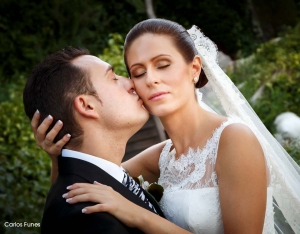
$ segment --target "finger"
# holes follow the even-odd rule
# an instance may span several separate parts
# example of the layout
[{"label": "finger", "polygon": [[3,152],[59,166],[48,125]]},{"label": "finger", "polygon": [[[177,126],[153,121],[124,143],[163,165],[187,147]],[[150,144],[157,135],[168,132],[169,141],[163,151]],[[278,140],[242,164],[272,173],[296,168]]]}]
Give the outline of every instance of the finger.
[{"label": "finger", "polygon": [[102,203],[103,198],[100,194],[92,193],[87,193],[83,194],[77,195],[76,196],[69,198],[66,199],[66,202],[70,204],[74,204],[80,202],[89,202]]},{"label": "finger", "polygon": [[108,212],[109,210],[109,205],[105,204],[97,204],[97,205],[86,207],[83,209],[82,208],[82,213],[87,214],[89,214],[97,212]]},{"label": "finger", "polygon": [[31,121],[31,126],[32,130],[34,133],[35,136],[37,131],[40,115],[40,113],[37,109]]},{"label": "finger", "polygon": [[43,143],[45,139],[46,133],[49,127],[53,121],[53,118],[50,114],[49,116],[45,118],[38,128],[37,130],[36,139],[39,146],[42,146],[42,142]]},{"label": "finger", "polygon": [[78,188],[82,188],[86,187],[95,186],[95,185],[87,183],[76,183],[74,184],[73,184],[69,186],[67,186],[68,191],[69,190],[73,190]]},{"label": "finger", "polygon": [[63,126],[63,122],[60,120],[58,120],[54,126],[48,133],[45,138],[45,139],[44,143],[49,146],[50,145],[52,145],[55,138],[59,132],[62,128]]},{"label": "finger", "polygon": [[64,145],[70,140],[71,136],[70,134],[66,134],[63,138],[56,142],[54,146],[57,150],[61,151]]},{"label": "finger", "polygon": [[81,183],[76,183],[67,187],[68,190],[71,190],[79,188],[91,187],[95,187],[96,185],[96,188],[107,189],[113,189],[109,186],[107,186],[103,184],[97,184]]},{"label": "finger", "polygon": [[72,190],[62,195],[62,197],[66,199],[68,198],[72,198],[79,195],[87,194],[91,193],[96,194],[100,194],[100,195],[106,192],[103,192],[105,191],[98,189],[100,188],[79,188]]}]

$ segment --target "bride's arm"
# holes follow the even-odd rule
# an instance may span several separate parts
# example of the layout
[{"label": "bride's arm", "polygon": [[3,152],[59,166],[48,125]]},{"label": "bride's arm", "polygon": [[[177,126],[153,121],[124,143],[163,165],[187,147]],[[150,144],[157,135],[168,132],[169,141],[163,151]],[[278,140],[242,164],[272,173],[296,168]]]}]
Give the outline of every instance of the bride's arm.
[{"label": "bride's arm", "polygon": [[79,202],[84,202],[88,201],[98,203],[97,205],[84,208],[82,213],[89,214],[96,212],[108,212],[114,216],[126,225],[130,227],[138,228],[145,233],[158,233],[163,234],[177,233],[184,234],[191,233],[184,229],[157,215],[131,202],[125,198],[120,194],[112,189],[111,187],[94,182],[94,184],[77,183],[70,186],[68,188],[70,191],[66,194],[62,195],[70,205]]},{"label": "bride's arm", "polygon": [[160,174],[158,163],[160,154],[162,150],[166,143],[165,141],[160,143],[159,143],[148,148],[137,155],[126,161],[122,163],[122,167],[128,171],[130,175],[134,177],[139,177],[137,176],[142,175],[144,179],[150,183],[157,182]]},{"label": "bride's arm", "polygon": [[218,155],[216,166],[216,170],[219,180],[219,190],[220,202],[225,233],[262,233],[266,208],[267,184],[267,176],[265,160],[263,151],[257,139],[251,130],[247,126],[240,124],[233,124],[224,129],[220,139]]}]

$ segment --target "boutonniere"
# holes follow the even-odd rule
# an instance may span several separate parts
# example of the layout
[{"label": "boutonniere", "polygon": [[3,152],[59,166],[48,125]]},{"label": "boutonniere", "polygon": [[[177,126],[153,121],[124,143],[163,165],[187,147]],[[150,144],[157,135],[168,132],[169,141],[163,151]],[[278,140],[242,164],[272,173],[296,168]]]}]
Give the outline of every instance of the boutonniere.
[{"label": "boutonniere", "polygon": [[157,184],[156,182],[154,183],[149,184],[149,182],[144,180],[141,174],[139,177],[131,177],[146,191],[158,202],[160,201],[163,195],[164,189],[161,185]]}]

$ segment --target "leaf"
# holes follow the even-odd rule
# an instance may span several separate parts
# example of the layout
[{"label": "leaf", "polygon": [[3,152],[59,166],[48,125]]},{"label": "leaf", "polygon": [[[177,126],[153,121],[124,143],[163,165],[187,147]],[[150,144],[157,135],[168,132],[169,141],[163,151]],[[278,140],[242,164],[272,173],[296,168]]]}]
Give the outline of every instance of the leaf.
[{"label": "leaf", "polygon": [[157,202],[159,202],[161,199],[163,195],[164,189],[162,186],[156,183],[151,183],[148,188],[147,191],[154,197]]}]

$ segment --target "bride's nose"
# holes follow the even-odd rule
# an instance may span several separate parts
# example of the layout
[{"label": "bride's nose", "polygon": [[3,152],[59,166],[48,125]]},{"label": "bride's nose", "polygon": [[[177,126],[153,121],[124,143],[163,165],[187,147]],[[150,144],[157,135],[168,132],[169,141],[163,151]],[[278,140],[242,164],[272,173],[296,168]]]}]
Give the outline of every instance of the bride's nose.
[{"label": "bride's nose", "polygon": [[149,86],[153,85],[158,84],[162,81],[161,80],[158,74],[154,70],[150,70],[150,68],[145,75],[146,75],[146,84]]}]

